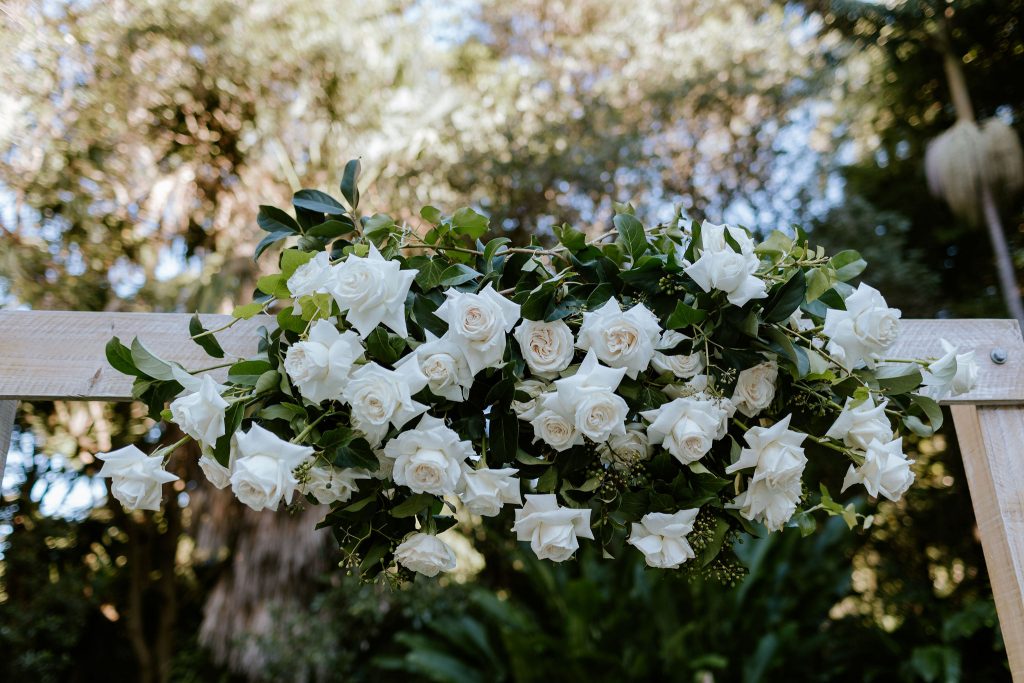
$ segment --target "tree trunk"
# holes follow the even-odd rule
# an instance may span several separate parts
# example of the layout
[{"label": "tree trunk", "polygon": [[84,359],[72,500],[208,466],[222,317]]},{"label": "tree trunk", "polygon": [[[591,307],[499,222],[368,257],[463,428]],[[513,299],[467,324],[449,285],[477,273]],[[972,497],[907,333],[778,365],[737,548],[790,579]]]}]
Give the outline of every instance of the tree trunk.
[{"label": "tree trunk", "polygon": [[[1024,307],[1011,253],[1006,239],[998,209],[993,193],[987,182],[982,177],[979,190],[984,219],[987,227],[995,258],[999,284],[1007,311],[1024,327]],[[939,44],[943,53],[943,64],[951,96],[958,120],[974,122],[975,116],[960,59],[953,53],[949,20],[944,7],[939,7],[938,12],[942,29]]]}]

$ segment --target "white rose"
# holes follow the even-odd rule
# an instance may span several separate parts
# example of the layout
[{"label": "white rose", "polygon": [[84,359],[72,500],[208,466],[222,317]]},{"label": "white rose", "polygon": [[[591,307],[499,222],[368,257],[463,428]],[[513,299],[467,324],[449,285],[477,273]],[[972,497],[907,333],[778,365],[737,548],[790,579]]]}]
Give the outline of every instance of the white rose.
[{"label": "white rose", "polygon": [[417,363],[407,363],[393,370],[388,370],[372,361],[356,370],[342,392],[343,401],[351,406],[352,426],[364,433],[371,446],[379,445],[391,425],[399,429],[410,420],[426,411],[428,407],[413,400],[411,396],[427,386],[427,380]]},{"label": "white rose", "polygon": [[689,336],[676,330],[665,330],[662,334],[655,348],[661,351],[670,350],[684,341],[690,339]]},{"label": "white rose", "polygon": [[894,502],[898,501],[909,488],[915,479],[915,475],[910,469],[910,464],[914,462],[907,459],[902,451],[902,438],[885,443],[875,440],[868,445],[863,464],[856,466],[851,465],[845,477],[841,492],[853,485],[859,483],[864,485],[869,494],[873,497],[883,496]]},{"label": "white rose", "polygon": [[524,394],[529,400],[514,399],[512,403],[512,408],[520,420],[529,421],[533,420],[541,411],[542,400],[540,398],[550,385],[545,381],[529,379],[531,380],[525,380],[516,385],[515,391],[517,395]]},{"label": "white rose", "polygon": [[220,394],[223,388],[208,375],[203,375],[198,391],[178,398],[171,402],[169,406],[173,422],[181,428],[183,432],[205,446],[212,447],[219,438],[225,434],[225,412],[229,404]]},{"label": "white rose", "polygon": [[454,493],[462,480],[466,459],[476,456],[471,443],[460,439],[458,434],[446,426],[443,420],[425,414],[414,429],[403,432],[386,444],[384,450],[385,454],[394,460],[392,477],[396,484],[407,486],[415,493],[430,493],[438,496]]},{"label": "white rose", "polygon": [[313,448],[287,442],[257,424],[253,424],[248,432],[238,432],[233,441],[234,450],[231,483],[233,493],[242,503],[257,511],[265,509],[277,509],[282,499],[289,505],[298,484],[293,471],[313,454]]},{"label": "white rose", "polygon": [[743,436],[749,446],[741,450],[739,459],[725,470],[727,474],[751,467],[755,468],[746,490],[736,498],[732,506],[740,509],[740,514],[747,519],[762,522],[770,531],[780,530],[791,517],[801,496],[801,476],[807,461],[801,444],[807,435],[788,430],[792,415],[788,415],[770,428],[753,427]]},{"label": "white rose", "polygon": [[838,347],[842,349],[842,354],[831,353],[847,370],[857,367],[862,362],[872,369],[880,353],[889,348],[896,340],[899,333],[901,312],[897,309],[889,308],[883,296],[875,289],[862,282],[855,291],[845,299],[846,310],[829,309],[826,314],[823,333],[830,338],[829,350]]},{"label": "white rose", "polygon": [[434,395],[458,402],[463,402],[468,395],[473,383],[474,376],[461,349],[451,341],[447,335],[439,339],[427,330],[427,341],[416,348],[413,353],[404,357],[398,361],[395,368],[401,368],[404,364],[416,362],[427,381],[427,387]]},{"label": "white rose", "polygon": [[313,294],[329,292],[334,282],[334,272],[330,264],[328,252],[319,252],[313,259],[299,266],[286,282],[289,293],[296,299]]},{"label": "white rose", "polygon": [[931,363],[922,371],[923,383],[926,388],[923,393],[937,400],[970,392],[975,386],[977,382],[978,368],[973,350],[962,354],[958,352],[958,348],[944,339],[940,339],[945,355],[941,358]]},{"label": "white rose", "polygon": [[749,417],[754,417],[769,405],[774,398],[778,371],[778,367],[775,361],[767,361],[746,369],[739,374],[732,398],[732,403],[738,411]]},{"label": "white rose", "polygon": [[307,479],[302,489],[305,494],[312,495],[321,505],[329,505],[350,500],[353,494],[358,491],[357,480],[370,478],[369,474],[362,470],[350,468],[345,469],[322,465],[310,468]]},{"label": "white rose", "polygon": [[503,469],[489,469],[467,470],[464,476],[464,488],[459,495],[461,501],[471,513],[483,516],[496,516],[504,504],[522,505],[518,472],[515,468],[505,468]]},{"label": "white rose", "polygon": [[611,435],[607,442],[598,444],[597,451],[602,462],[618,470],[628,470],[635,464],[649,459],[652,453],[652,448],[641,424],[630,424],[623,435]]},{"label": "white rose", "polygon": [[405,302],[412,282],[416,274],[415,270],[403,270],[397,261],[384,259],[375,246],[371,244],[367,258],[350,255],[340,264],[334,267],[334,275],[330,292],[350,325],[357,329],[364,340],[381,322],[401,337],[407,336]]},{"label": "white rose", "polygon": [[576,346],[586,351],[593,350],[601,361],[614,368],[624,368],[628,376],[635,379],[639,373],[647,369],[655,350],[655,345],[661,340],[661,329],[656,316],[642,304],[637,304],[623,313],[617,300],[613,298],[595,312],[583,312],[584,319]]},{"label": "white rose", "polygon": [[506,346],[506,335],[518,322],[520,315],[520,307],[495,291],[490,283],[477,294],[467,293],[452,289],[445,290],[446,299],[434,314],[449,325],[447,336],[464,354],[473,375],[488,367],[497,367],[501,362]]},{"label": "white rose", "polygon": [[697,396],[676,399],[656,409],[642,412],[641,416],[650,423],[647,429],[648,438],[652,444],[660,444],[683,464],[690,464],[702,458],[711,448],[724,418],[724,410],[713,401]]},{"label": "white rose", "polygon": [[550,322],[525,320],[515,329],[514,336],[520,347],[523,357],[532,373],[540,377],[552,378],[569,366],[572,361],[575,349],[573,335],[567,324],[561,320]]},{"label": "white rose", "polygon": [[211,454],[205,453],[199,459],[198,464],[209,482],[217,489],[223,489],[230,485],[231,468],[223,466]]},{"label": "white rose", "polygon": [[435,577],[440,571],[449,572],[456,568],[456,558],[454,553],[448,545],[433,535],[422,533],[415,533],[410,536],[395,549],[395,558],[402,565],[411,570],[429,577]]},{"label": "white rose", "polygon": [[111,494],[128,510],[159,510],[162,493],[162,484],[180,479],[163,469],[162,457],[158,455],[148,456],[133,444],[107,453],[100,453],[95,456],[105,462],[96,476],[111,478]]},{"label": "white rose", "polygon": [[884,443],[892,440],[893,429],[885,413],[887,403],[884,399],[877,407],[871,397],[854,406],[854,399],[848,398],[839,416],[826,433],[826,437],[843,441],[849,448],[866,449],[871,441],[876,440]]},{"label": "white rose", "polygon": [[327,320],[318,320],[312,327],[306,340],[295,343],[288,348],[284,363],[285,370],[304,398],[316,404],[328,399],[337,399],[356,361],[362,358],[364,350],[358,335],[352,331],[339,332],[333,323]]},{"label": "white rose", "polygon": [[540,413],[530,421],[535,433],[534,441],[542,440],[557,451],[563,451],[574,446],[583,444],[583,438],[572,422],[553,410],[547,410]]},{"label": "white rose", "polygon": [[656,568],[673,569],[690,559],[694,558],[695,554],[686,537],[692,530],[699,509],[688,509],[671,514],[661,513],[649,513],[643,516],[640,523],[633,523],[628,543],[639,549],[644,555],[648,565]]},{"label": "white rose", "polygon": [[668,355],[655,351],[650,364],[660,373],[668,372],[681,379],[688,379],[699,375],[705,366],[703,354],[699,352],[692,354]]},{"label": "white rose", "polygon": [[539,559],[549,559],[556,562],[568,560],[579,547],[578,537],[594,539],[590,526],[590,516],[591,512],[590,508],[579,509],[559,507],[554,493],[545,495],[527,495],[524,507],[515,511],[515,522],[511,530],[516,531],[518,541],[529,541],[534,552]]},{"label": "white rose", "polygon": [[553,382],[557,391],[544,395],[542,404],[545,411],[553,411],[572,423],[577,431],[596,442],[606,441],[611,434],[623,434],[625,430],[624,421],[629,408],[624,400],[614,393],[626,372],[625,368],[611,369],[600,365],[595,351],[591,348],[575,375]]},{"label": "white rose", "polygon": [[[744,306],[749,300],[767,298],[765,283],[754,275],[761,264],[754,251],[753,241],[743,230],[730,226],[709,224],[706,220],[701,227],[702,248],[698,260],[685,268],[685,272],[706,292],[716,289],[725,292],[730,303],[736,306]],[[742,250],[738,253],[725,241],[726,230]]]}]

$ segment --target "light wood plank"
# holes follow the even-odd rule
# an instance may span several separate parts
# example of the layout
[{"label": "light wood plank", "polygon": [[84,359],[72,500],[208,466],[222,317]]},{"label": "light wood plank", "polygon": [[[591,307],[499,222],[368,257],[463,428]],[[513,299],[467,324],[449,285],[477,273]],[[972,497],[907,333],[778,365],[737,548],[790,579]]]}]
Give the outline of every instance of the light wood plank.
[{"label": "light wood plank", "polygon": [[1021,456],[1021,446],[1024,442],[1024,407],[980,407],[959,405],[951,407],[988,572],[993,590],[997,611],[1014,681],[1024,681],[1024,460]]},{"label": "light wood plank", "polygon": [[5,401],[0,401],[0,482],[2,482],[8,453],[10,448],[11,439],[14,425],[17,406],[18,402],[14,400],[7,400]]},{"label": "light wood plank", "polygon": [[[0,311],[0,398],[129,400],[131,380],[106,365],[103,348],[111,336],[117,335],[127,344],[135,335],[159,355],[191,369],[215,364],[188,336],[189,314],[53,312],[43,311]],[[946,402],[951,403],[986,404],[1024,403],[1024,345],[1019,326],[1013,320],[906,320],[900,340],[891,350],[889,357],[932,357],[941,355],[940,338],[945,338],[964,349],[975,348],[980,370],[977,390]],[[262,316],[240,323],[216,336],[227,352],[243,356],[256,352],[255,330],[262,325],[272,328],[275,322],[271,316]],[[1006,350],[1007,363],[998,366],[989,359],[990,351],[997,347]],[[203,315],[207,328],[218,327],[231,319],[226,316]]]},{"label": "light wood plank", "polygon": [[[188,330],[190,314],[138,313],[104,313],[45,311],[0,311],[0,399],[18,398],[28,400],[70,399],[115,401],[130,400],[132,379],[115,370],[106,363],[104,347],[111,337],[117,336],[128,346],[136,335],[154,353],[163,358],[176,361],[191,370],[219,364],[191,340]],[[239,322],[235,326],[216,336],[227,354],[244,357],[256,353],[258,343],[256,331],[259,326],[274,322],[272,317]],[[201,315],[204,325],[210,330],[231,321],[230,315]],[[225,370],[213,373],[219,378],[225,377]]]}]

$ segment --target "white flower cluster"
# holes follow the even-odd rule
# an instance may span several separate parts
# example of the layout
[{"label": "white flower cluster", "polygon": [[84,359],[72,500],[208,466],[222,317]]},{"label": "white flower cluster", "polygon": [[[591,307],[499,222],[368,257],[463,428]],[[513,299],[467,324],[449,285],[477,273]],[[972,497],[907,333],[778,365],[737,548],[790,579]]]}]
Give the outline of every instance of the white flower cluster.
[{"label": "white flower cluster", "polygon": [[[482,371],[501,369],[507,357],[528,370],[516,385],[512,409],[550,460],[574,447],[589,447],[604,466],[625,476],[661,450],[692,471],[707,471],[701,463],[734,423],[750,418],[761,423],[744,429],[745,446],[724,473],[743,472],[732,507],[742,516],[777,531],[790,521],[803,495],[806,435],[790,429],[792,414],[771,424],[764,414],[781,407],[779,359],[758,345],[758,356],[743,355],[743,366],[726,372],[708,343],[662,327],[657,315],[643,303],[612,298],[573,321],[543,321],[522,319],[520,307],[489,284],[475,293],[449,288],[434,315],[448,327],[441,337],[432,334],[388,367],[368,359],[367,340],[381,325],[407,338],[407,303],[417,272],[384,257],[370,244],[366,257],[351,254],[334,264],[324,252],[298,267],[286,282],[298,311],[303,297],[331,297],[343,319],[318,319],[286,350],[282,369],[309,407],[333,401],[347,408],[351,427],[363,435],[381,462],[377,472],[333,466],[311,446],[289,442],[258,424],[227,436],[226,414],[238,397],[206,375],[170,404],[171,419],[202,448],[201,467],[210,481],[256,511],[291,503],[297,491],[324,505],[349,501],[365,479],[387,479],[413,493],[457,500],[471,514],[495,517],[505,505],[518,505],[512,530],[541,558],[561,562],[575,554],[580,538],[593,539],[589,507],[560,506],[556,494],[522,495],[520,473],[514,468],[489,469],[472,442],[462,439],[443,414],[430,415],[429,396],[464,404]],[[870,495],[898,500],[915,479],[887,415],[887,401],[875,402],[870,391],[862,400],[849,399],[821,441],[852,454],[842,490],[861,483]],[[876,290],[863,284],[846,296],[845,309],[827,309],[822,332],[804,350],[813,373],[837,372],[853,378],[853,369],[885,367],[883,354],[895,344],[901,317]],[[682,269],[703,292],[723,292],[729,304],[740,307],[769,295],[753,240],[741,228],[703,223],[694,263],[682,262]],[[162,484],[178,478],[163,469],[162,459],[130,446],[101,456],[104,462],[100,475],[112,477],[112,494],[130,509],[158,509]],[[696,556],[689,542],[699,509],[649,513],[633,524],[628,540],[653,567],[676,568]],[[944,357],[923,366],[925,393],[936,400],[972,390],[978,374],[972,357],[943,341]],[[395,548],[395,557],[404,567],[431,576],[455,568],[454,551],[433,534],[416,531]],[[657,408],[630,411],[635,392],[656,385],[664,395],[643,403]],[[798,309],[787,323],[800,335],[814,333]]]}]

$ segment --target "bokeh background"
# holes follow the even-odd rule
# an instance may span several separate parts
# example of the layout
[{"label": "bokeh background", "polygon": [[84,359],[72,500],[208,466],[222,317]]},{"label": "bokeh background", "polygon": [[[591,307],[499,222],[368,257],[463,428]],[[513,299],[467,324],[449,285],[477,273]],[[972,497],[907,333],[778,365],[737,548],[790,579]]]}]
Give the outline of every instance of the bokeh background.
[{"label": "bokeh background", "polygon": [[[924,170],[925,145],[956,121],[942,55],[961,65],[975,113],[1024,130],[1024,3],[1020,0],[810,0],[784,3],[765,0],[250,0],[18,0],[0,3],[0,306],[39,309],[223,312],[248,298],[260,271],[252,259],[257,204],[285,204],[299,186],[333,189],[348,158],[362,157],[364,206],[413,221],[421,205],[473,206],[491,216],[491,226],[521,242],[564,221],[592,230],[609,223],[613,201],[632,201],[645,221],[667,219],[679,204],[694,218],[738,223],[763,232],[800,223],[824,246],[859,249],[871,264],[864,276],[909,317],[1006,317],[987,236],[929,195]],[[849,532],[839,519],[805,540],[795,529],[739,545],[750,575],[736,587],[646,570],[635,556],[612,562],[582,551],[579,563],[539,563],[502,528],[463,520],[460,574],[402,589],[360,585],[338,572],[328,533],[312,530],[323,510],[256,514],[204,483],[195,466],[178,457],[175,490],[161,514],[127,514],[108,496],[92,454],[129,443],[152,444],[171,437],[133,405],[22,403],[0,504],[0,681],[697,681],[1004,681],[1009,677],[964,475],[951,429],[912,444],[918,483],[899,505],[882,503],[871,530]],[[1024,271],[1024,204],[1007,195],[999,204],[1016,268]]]}]

